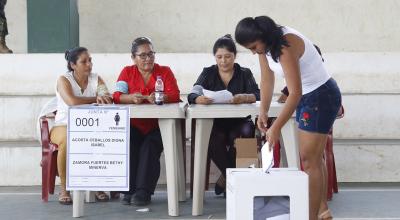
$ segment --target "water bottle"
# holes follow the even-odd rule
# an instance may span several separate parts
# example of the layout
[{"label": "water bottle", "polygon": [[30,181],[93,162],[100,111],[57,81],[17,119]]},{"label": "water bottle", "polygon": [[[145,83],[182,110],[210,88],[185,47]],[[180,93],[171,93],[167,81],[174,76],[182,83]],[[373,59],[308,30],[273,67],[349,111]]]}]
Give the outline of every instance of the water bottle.
[{"label": "water bottle", "polygon": [[163,82],[161,78],[161,76],[157,76],[157,79],[155,83],[155,104],[159,105],[163,105],[164,101],[164,95],[163,90],[164,92],[164,86]]}]

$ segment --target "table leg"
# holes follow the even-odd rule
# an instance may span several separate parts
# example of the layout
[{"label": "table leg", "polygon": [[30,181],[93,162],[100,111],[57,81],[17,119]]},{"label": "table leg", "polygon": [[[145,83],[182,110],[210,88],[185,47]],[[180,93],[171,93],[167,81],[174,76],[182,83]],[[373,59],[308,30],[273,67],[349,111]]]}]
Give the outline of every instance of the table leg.
[{"label": "table leg", "polygon": [[74,218],[81,217],[84,215],[84,191],[73,191],[73,216]]},{"label": "table leg", "polygon": [[285,148],[286,155],[288,167],[296,168],[300,169],[300,163],[299,150],[297,128],[296,123],[294,118],[290,118],[287,123],[283,126],[281,130],[284,148]]},{"label": "table leg", "polygon": [[213,124],[213,119],[196,119],[195,147],[194,169],[193,186],[193,200],[192,215],[196,216],[203,214],[203,207],[204,193],[205,181],[206,163],[207,159],[208,147],[210,136],[211,131]]},{"label": "table leg", "polygon": [[181,140],[182,140],[182,131],[181,120],[183,119],[177,119],[176,122],[176,138],[177,142],[176,146],[177,152],[177,161],[178,175],[179,201],[186,201],[186,183],[184,169],[184,165],[185,159],[183,153],[183,144]]},{"label": "table leg", "polygon": [[168,196],[168,214],[171,216],[179,216],[178,191],[178,181],[177,156],[178,158],[177,151],[177,142],[182,140],[177,140],[177,132],[176,119],[159,119],[159,125],[161,133],[164,149],[165,158],[166,166],[167,192]]},{"label": "table leg", "polygon": [[86,191],[85,197],[85,201],[88,203],[92,203],[96,202],[95,193],[94,191]]}]

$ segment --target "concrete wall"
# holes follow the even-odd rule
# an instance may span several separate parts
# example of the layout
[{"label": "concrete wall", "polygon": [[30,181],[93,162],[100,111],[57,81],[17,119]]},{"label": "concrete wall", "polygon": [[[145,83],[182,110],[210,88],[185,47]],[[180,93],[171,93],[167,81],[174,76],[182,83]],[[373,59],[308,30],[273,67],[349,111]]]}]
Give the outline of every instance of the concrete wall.
[{"label": "concrete wall", "polygon": [[9,34],[6,38],[7,45],[16,53],[26,53],[28,48],[27,44],[28,40],[27,33],[27,7],[26,0],[8,0],[5,8],[5,12],[8,23],[8,28]]},{"label": "concrete wall", "polygon": [[[162,0],[156,1],[134,0],[120,0],[116,1],[98,0],[82,0],[78,2],[80,17],[80,43],[97,53],[127,53],[133,38],[144,35],[152,38],[158,52],[199,52],[206,53],[211,52],[212,45],[217,38],[227,33],[233,33],[237,22],[242,18],[247,16],[268,15],[275,19],[280,24],[290,26],[299,30],[321,47],[324,52],[379,52],[400,51],[400,30],[398,26],[398,12],[400,8],[400,0],[387,0],[383,1],[367,0],[326,1],[316,0],[255,0],[251,1],[243,0],[221,0],[217,1],[209,0],[198,1]],[[9,0],[6,7],[6,14],[9,21],[10,34],[8,38],[8,43],[15,52],[22,53],[27,51],[26,0]]]},{"label": "concrete wall", "polygon": [[[343,139],[398,139],[400,135],[400,118],[398,114],[399,106],[394,105],[400,93],[400,63],[395,61],[400,59],[400,53],[327,53],[325,56],[327,67],[338,82],[344,95],[343,102],[346,109],[346,117],[336,123],[335,137]],[[0,132],[0,140],[34,140],[36,118],[34,116],[38,114],[41,107],[45,101],[54,95],[55,82],[58,76],[66,70],[63,54],[41,54],[27,55],[17,54],[3,57],[0,61],[1,70],[0,78],[0,112],[4,113],[0,121],[0,126],[9,128]],[[214,63],[213,57],[208,54],[158,54],[155,62],[171,66],[176,76],[182,94],[187,94],[204,66],[210,65]],[[116,79],[123,66],[131,64],[130,54],[93,54],[94,71],[100,74],[106,81],[112,92]],[[256,56],[245,54],[239,54],[237,61],[244,66],[250,67],[259,82],[259,69]],[[277,94],[284,84],[283,79],[278,79],[275,88]],[[384,123],[386,129],[376,129],[376,125]],[[26,113],[26,108],[32,110]]]},{"label": "concrete wall", "polygon": [[[371,0],[328,1],[312,0],[277,0],[231,1],[227,0],[213,1],[209,0],[195,1],[162,0],[158,1],[130,0],[107,1],[103,0],[83,0],[78,2],[80,15],[80,43],[93,51],[94,71],[101,74],[113,91],[115,80],[123,66],[131,64],[129,50],[132,39],[139,36],[148,36],[153,39],[157,53],[157,63],[171,66],[176,76],[182,93],[187,94],[203,67],[215,63],[210,53],[212,45],[217,38],[227,33],[233,33],[236,24],[242,17],[268,14],[280,24],[291,26],[301,31],[322,48],[327,67],[341,87],[346,114],[345,118],[337,121],[334,127],[336,164],[339,181],[348,182],[387,182],[400,181],[400,173],[395,168],[399,167],[400,163],[396,157],[400,152],[400,118],[399,114],[400,76],[400,30],[398,26],[398,12],[400,8],[400,0],[375,1]],[[37,116],[44,103],[53,96],[56,78],[66,70],[63,54],[15,54],[13,55],[0,55],[0,137],[0,185],[33,185],[40,184],[40,149],[36,139]],[[27,53],[27,15],[26,0],[9,0],[6,7],[10,35],[6,38],[8,45],[17,53]],[[252,69],[259,82],[260,75],[256,57],[246,53],[239,53],[237,62]],[[278,93],[285,83],[279,78],[274,92]],[[160,183],[165,181],[162,175]]]},{"label": "concrete wall", "polygon": [[[334,126],[336,164],[339,181],[350,182],[387,182],[400,181],[400,173],[395,170],[400,164],[396,156],[400,151],[400,117],[398,113],[400,109],[398,102],[400,95],[400,53],[325,53],[327,67],[337,81],[343,93],[343,101],[346,111],[345,117],[337,121]],[[37,116],[45,102],[54,96],[54,90],[56,78],[66,70],[63,54],[15,54],[0,56],[0,127],[5,128],[0,131],[0,153],[1,157],[0,168],[0,185],[25,185],[40,184],[40,149],[36,139]],[[182,94],[187,94],[204,66],[212,65],[214,61],[212,55],[205,53],[158,53],[155,61],[164,65],[169,65],[175,74]],[[131,64],[130,54],[92,54],[94,65],[94,71],[101,74],[113,92],[114,83],[122,67]],[[239,53],[237,60],[241,65],[249,67],[253,72],[258,82],[260,77],[257,57],[248,53]],[[284,81],[278,77],[275,89],[276,94],[283,87]],[[214,175],[212,179],[217,177],[218,173],[213,170]],[[162,175],[160,183],[166,182]],[[20,173],[19,177],[14,177],[14,173]],[[25,163],[14,163],[19,160]]]},{"label": "concrete wall", "polygon": [[299,30],[309,37],[325,51],[333,52],[348,51],[366,52],[375,51],[399,51],[400,47],[400,29],[398,29],[398,12],[400,8],[400,1],[396,0],[379,1],[367,0],[333,1],[309,0],[255,0],[251,1],[243,0],[232,1],[228,0],[215,1],[211,0],[196,1],[162,0],[158,1],[130,0],[109,1],[103,0],[87,0],[79,2],[81,14],[81,43],[96,52],[128,52],[130,43],[135,36],[145,35],[151,37],[155,42],[157,50],[161,52],[209,52],[217,38],[227,33],[233,33],[237,22],[244,17],[251,16],[268,15],[283,25],[287,25]]}]

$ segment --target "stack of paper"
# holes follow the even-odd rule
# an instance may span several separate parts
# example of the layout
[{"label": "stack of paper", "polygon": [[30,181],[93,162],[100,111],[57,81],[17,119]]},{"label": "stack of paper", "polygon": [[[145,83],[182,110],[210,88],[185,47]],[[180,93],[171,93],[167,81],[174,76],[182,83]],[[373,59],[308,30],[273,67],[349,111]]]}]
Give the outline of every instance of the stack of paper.
[{"label": "stack of paper", "polygon": [[227,90],[213,91],[208,90],[204,89],[203,88],[203,92],[204,96],[205,96],[212,99],[213,101],[213,103],[230,103],[233,97],[232,93]]}]

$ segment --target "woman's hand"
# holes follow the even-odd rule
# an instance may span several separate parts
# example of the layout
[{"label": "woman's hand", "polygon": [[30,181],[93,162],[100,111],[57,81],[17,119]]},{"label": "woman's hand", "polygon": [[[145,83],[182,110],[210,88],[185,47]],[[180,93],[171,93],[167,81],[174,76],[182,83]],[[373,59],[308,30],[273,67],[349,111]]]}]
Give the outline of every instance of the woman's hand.
[{"label": "woman's hand", "polygon": [[261,111],[258,117],[257,124],[257,125],[260,131],[264,134],[267,132],[267,127],[268,115],[265,113],[261,113]]},{"label": "woman's hand", "polygon": [[141,104],[143,101],[143,95],[140,93],[135,93],[131,95],[132,100],[133,104]]},{"label": "woman's hand", "polygon": [[154,92],[150,94],[147,99],[149,103],[154,104],[155,102],[155,92]]},{"label": "woman's hand", "polygon": [[113,102],[113,100],[111,96],[107,95],[102,95],[104,96],[97,96],[96,99],[97,104],[112,104]]},{"label": "woman's hand", "polygon": [[214,100],[205,96],[199,96],[195,99],[195,103],[198,104],[206,104],[204,105],[211,104],[213,101]]},{"label": "woman's hand", "polygon": [[280,130],[275,127],[276,126],[272,126],[267,130],[266,135],[266,140],[268,141],[270,149],[271,151],[271,149],[275,144],[279,142],[280,136]]},{"label": "woman's hand", "polygon": [[230,101],[232,104],[236,104],[247,103],[248,99],[247,100],[247,95],[245,94],[235,94],[237,95],[233,96],[232,100]]}]

